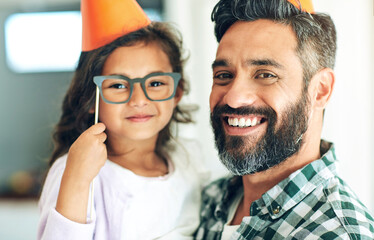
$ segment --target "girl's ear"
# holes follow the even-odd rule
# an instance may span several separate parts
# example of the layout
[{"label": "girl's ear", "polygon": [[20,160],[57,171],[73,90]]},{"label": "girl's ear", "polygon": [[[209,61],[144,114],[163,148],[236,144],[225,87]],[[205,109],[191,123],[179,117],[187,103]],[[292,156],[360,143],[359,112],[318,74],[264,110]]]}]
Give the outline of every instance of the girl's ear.
[{"label": "girl's ear", "polygon": [[94,114],[95,112],[95,103],[89,110],[90,115],[91,114]]},{"label": "girl's ear", "polygon": [[179,87],[177,87],[176,92],[174,97],[175,105],[176,106],[180,101],[183,95],[183,90]]},{"label": "girl's ear", "polygon": [[332,69],[328,68],[325,68],[321,70],[313,77],[312,81],[315,81],[315,86],[313,96],[314,105],[316,108],[323,109],[325,108],[328,102],[331,97],[334,86],[335,80],[335,75]]}]

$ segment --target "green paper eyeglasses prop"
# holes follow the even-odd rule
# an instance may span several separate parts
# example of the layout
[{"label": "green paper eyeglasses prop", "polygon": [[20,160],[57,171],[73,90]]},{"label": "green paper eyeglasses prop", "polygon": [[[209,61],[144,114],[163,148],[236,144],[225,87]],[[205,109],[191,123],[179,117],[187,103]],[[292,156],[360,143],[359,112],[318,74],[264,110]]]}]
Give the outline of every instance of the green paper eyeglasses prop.
[{"label": "green paper eyeglasses prop", "polygon": [[170,73],[162,73],[158,72],[149,74],[142,78],[136,78],[132,79],[122,75],[100,76],[96,76],[92,79],[97,86],[96,92],[95,115],[95,125],[98,121],[98,117],[99,95],[100,94],[104,102],[111,104],[121,104],[126,103],[130,100],[133,93],[134,85],[136,83],[140,83],[142,89],[147,99],[154,101],[164,101],[174,98],[178,84],[181,78],[181,74],[172,72]]}]

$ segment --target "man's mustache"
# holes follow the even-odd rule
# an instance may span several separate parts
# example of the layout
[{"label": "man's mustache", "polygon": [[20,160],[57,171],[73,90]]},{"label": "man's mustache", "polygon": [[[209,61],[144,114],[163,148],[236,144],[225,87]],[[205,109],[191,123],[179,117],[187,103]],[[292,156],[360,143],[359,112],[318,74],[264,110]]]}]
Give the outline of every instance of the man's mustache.
[{"label": "man's mustache", "polygon": [[256,115],[260,115],[266,117],[267,119],[271,119],[276,121],[276,112],[270,107],[260,107],[246,106],[238,108],[233,108],[226,104],[224,105],[219,105],[215,106],[211,114],[211,115],[214,119],[219,118],[223,115],[231,115],[229,114],[236,115],[249,115],[251,114]]}]

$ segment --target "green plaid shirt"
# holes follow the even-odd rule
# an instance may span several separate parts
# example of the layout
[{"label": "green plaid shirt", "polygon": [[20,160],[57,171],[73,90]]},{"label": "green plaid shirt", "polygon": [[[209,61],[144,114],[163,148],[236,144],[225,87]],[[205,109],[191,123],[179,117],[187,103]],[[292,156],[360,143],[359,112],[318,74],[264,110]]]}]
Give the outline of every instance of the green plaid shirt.
[{"label": "green plaid shirt", "polygon": [[[295,172],[268,191],[259,199],[252,203],[250,210],[250,216],[244,217],[238,230],[232,235],[230,239],[314,239],[374,239],[374,222],[373,217],[348,186],[336,174],[336,158],[333,145],[321,140],[321,153],[325,153],[322,158],[311,163]],[[237,193],[243,190],[241,177],[231,177],[218,180],[209,185],[203,192],[201,215],[201,223],[194,237],[199,240],[216,240],[221,239],[221,235],[228,216],[228,210]]]}]

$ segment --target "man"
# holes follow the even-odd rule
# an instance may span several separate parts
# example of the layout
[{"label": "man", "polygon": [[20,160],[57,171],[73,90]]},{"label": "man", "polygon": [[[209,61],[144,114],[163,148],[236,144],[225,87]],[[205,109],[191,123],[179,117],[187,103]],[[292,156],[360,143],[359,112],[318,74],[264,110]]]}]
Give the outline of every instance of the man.
[{"label": "man", "polygon": [[335,27],[329,15],[314,13],[311,2],[305,1],[269,0],[220,0],[213,10],[212,19],[215,23],[215,32],[219,45],[213,66],[213,84],[210,98],[211,120],[220,159],[234,176],[216,181],[204,190],[200,226],[196,234],[197,239],[374,239],[374,222],[372,217],[350,189],[337,175],[333,144],[320,139],[321,135],[324,110],[331,96],[335,79],[333,69],[335,61],[336,43]]}]

